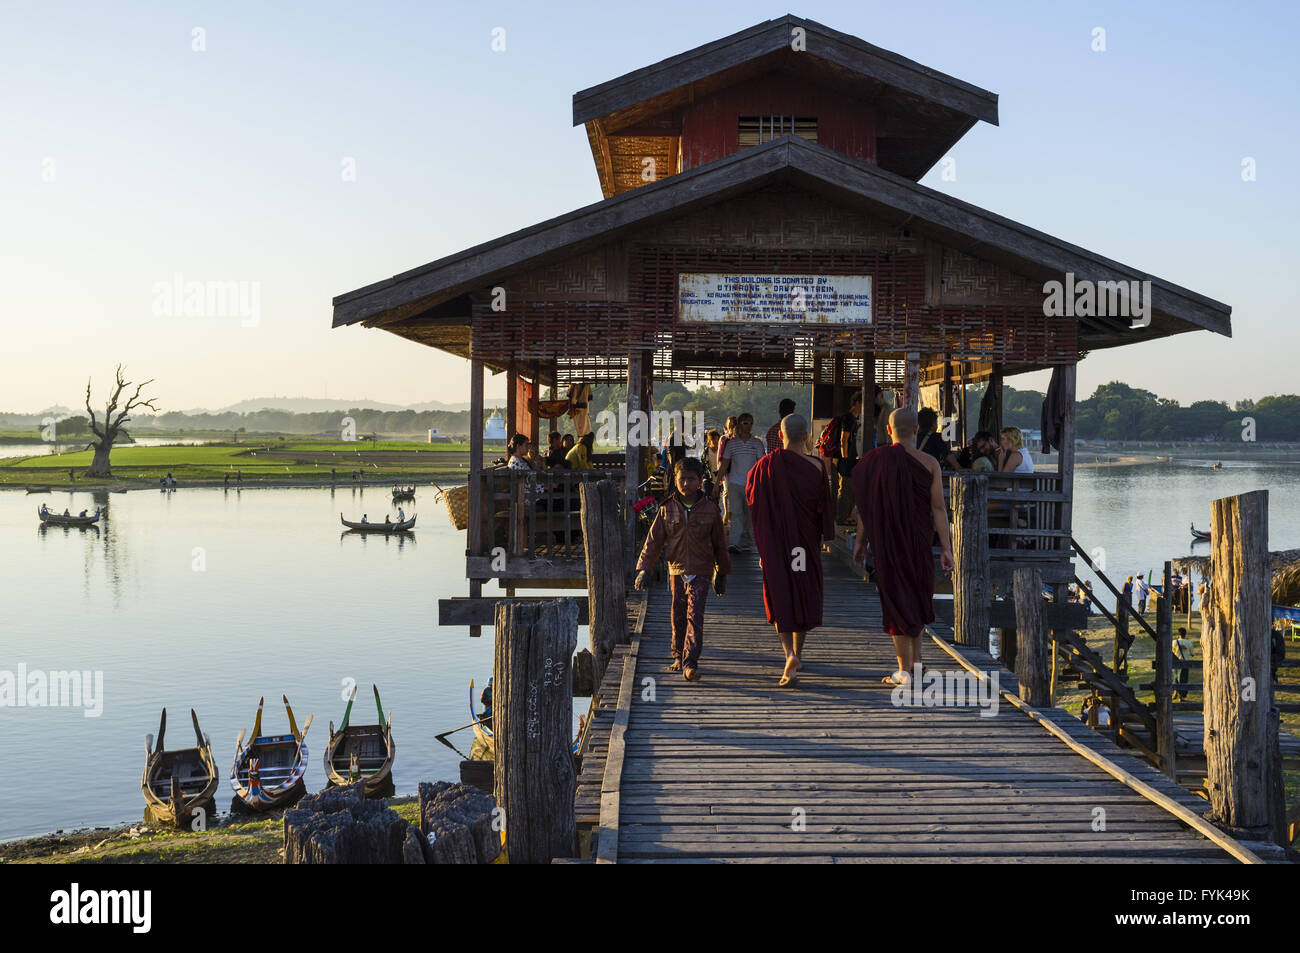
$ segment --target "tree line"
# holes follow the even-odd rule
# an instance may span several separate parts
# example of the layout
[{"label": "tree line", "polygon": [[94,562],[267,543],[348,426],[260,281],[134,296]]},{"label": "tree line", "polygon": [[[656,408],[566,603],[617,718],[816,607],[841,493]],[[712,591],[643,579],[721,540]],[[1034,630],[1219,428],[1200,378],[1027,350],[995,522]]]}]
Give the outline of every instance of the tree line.
[{"label": "tree line", "polygon": [[[1175,441],[1256,439],[1263,441],[1300,441],[1300,396],[1288,394],[1235,402],[1204,400],[1185,405],[1118,381],[1100,386],[1077,406],[1078,436],[1088,439],[1171,442]],[[190,431],[341,435],[345,417],[352,418],[356,434],[419,435],[431,428],[461,440],[469,433],[469,414],[465,411],[387,411],[353,408],[328,412],[297,413],[270,409],[244,413],[237,412],[190,414],[171,412],[133,418],[131,429],[142,435],[155,428],[171,432]],[[703,412],[707,427],[721,427],[727,416],[748,412],[755,416],[755,433],[761,435],[777,420],[779,401],[787,396],[795,400],[799,412],[808,416],[810,386],[774,383],[730,382],[719,387],[699,386],[692,389],[676,381],[654,382],[655,410]],[[1041,392],[1003,386],[1003,425],[1034,429],[1040,426]],[[590,409],[593,430],[600,412],[607,409],[617,415],[627,395],[625,386],[595,386]],[[18,430],[42,425],[40,416],[0,413],[0,429]],[[967,387],[968,432],[974,431],[984,387]],[[58,422],[59,435],[88,434],[88,419],[76,414]],[[573,432],[570,420],[542,421],[543,435],[550,429]]]}]

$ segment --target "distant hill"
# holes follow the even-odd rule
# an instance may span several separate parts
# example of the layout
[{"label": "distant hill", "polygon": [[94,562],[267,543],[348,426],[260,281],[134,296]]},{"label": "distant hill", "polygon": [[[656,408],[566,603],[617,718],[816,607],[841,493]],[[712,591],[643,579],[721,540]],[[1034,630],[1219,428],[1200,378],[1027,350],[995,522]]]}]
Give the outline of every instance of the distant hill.
[{"label": "distant hill", "polygon": [[[406,406],[364,399],[350,400],[322,398],[306,398],[268,397],[247,399],[215,411],[203,409],[191,409],[183,412],[188,414],[211,413],[250,413],[262,410],[278,410],[296,413],[314,413],[355,409],[369,409],[388,412],[395,412],[409,409],[419,412],[437,411],[458,412],[469,411],[469,402],[447,403],[432,401]],[[489,407],[505,406],[505,398],[488,398],[484,404]]]}]

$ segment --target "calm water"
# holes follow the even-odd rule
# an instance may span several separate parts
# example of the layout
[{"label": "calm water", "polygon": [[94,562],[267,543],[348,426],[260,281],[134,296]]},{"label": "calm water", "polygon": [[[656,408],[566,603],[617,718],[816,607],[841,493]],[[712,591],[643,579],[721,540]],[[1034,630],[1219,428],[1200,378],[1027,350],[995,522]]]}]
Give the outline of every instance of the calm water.
[{"label": "calm water", "polygon": [[[414,537],[341,536],[338,513],[375,518],[392,511],[388,488],[286,490],[183,489],[173,492],[0,494],[0,569],[4,598],[0,670],[102,670],[104,682],[102,715],[86,718],[81,709],[0,707],[0,839],[52,830],[139,820],[144,805],[139,789],[146,733],[156,732],[160,708],[168,707],[168,747],[192,746],[188,712],[194,706],[225,778],[240,728],[251,730],[258,697],[266,696],[264,728],[269,734],[288,731],[281,695],[287,693],[300,725],[309,713],[316,716],[307,738],[312,759],[306,778],[309,791],[323,787],[328,722],[343,718],[342,685],[349,678],[360,684],[353,722],[374,723],[372,684],[377,682],[397,740],[396,791],[411,794],[420,780],[457,779],[459,756],[436,741],[433,735],[468,723],[468,680],[486,681],[494,663],[492,637],[471,639],[466,628],[438,628],[436,599],[464,594],[464,534],[453,531],[442,505],[423,491],[413,508],[421,517]],[[109,519],[103,530],[39,529],[34,511],[42,500],[61,512],[108,504]],[[223,778],[217,807],[228,810],[231,791]],[[451,737],[468,755],[472,730]]]},{"label": "calm water", "polygon": [[[0,569],[4,602],[0,670],[100,670],[104,678],[103,715],[87,719],[81,709],[0,707],[0,838],[140,819],[143,806],[139,788],[145,733],[156,732],[160,707],[169,708],[169,746],[190,745],[188,709],[195,706],[224,774],[240,728],[251,729],[257,698],[266,695],[265,729],[276,734],[288,728],[279,695],[287,692],[300,722],[311,714],[309,788],[324,786],[322,760],[330,720],[342,720],[344,679],[359,682],[357,714],[371,721],[370,683],[378,683],[399,745],[394,777],[399,793],[411,793],[419,780],[456,779],[459,756],[437,743],[434,734],[467,723],[467,683],[492,673],[492,639],[470,639],[466,628],[437,628],[436,599],[468,593],[463,576],[464,534],[453,531],[441,506],[423,493],[416,508],[422,518],[415,538],[341,537],[337,514],[381,516],[391,509],[387,488],[281,490],[182,489],[176,492],[0,494]],[[1187,525],[1208,526],[1211,499],[1255,489],[1271,489],[1271,548],[1300,547],[1300,467],[1226,465],[1221,471],[1170,464],[1079,471],[1076,475],[1075,535],[1085,547],[1105,546],[1112,577],[1158,568],[1163,559],[1192,552]],[[43,501],[61,511],[108,505],[110,516],[103,530],[38,529],[33,510]],[[231,792],[223,779],[217,806],[228,809]],[[470,731],[454,736],[468,753]]]},{"label": "calm water", "polygon": [[[80,441],[61,441],[57,443],[13,444],[0,443],[0,459],[7,458],[36,456],[84,449],[88,441],[84,439]],[[135,438],[134,443],[121,443],[114,445],[120,447],[132,447],[190,445],[201,445],[211,441],[200,439],[143,437]]]}]

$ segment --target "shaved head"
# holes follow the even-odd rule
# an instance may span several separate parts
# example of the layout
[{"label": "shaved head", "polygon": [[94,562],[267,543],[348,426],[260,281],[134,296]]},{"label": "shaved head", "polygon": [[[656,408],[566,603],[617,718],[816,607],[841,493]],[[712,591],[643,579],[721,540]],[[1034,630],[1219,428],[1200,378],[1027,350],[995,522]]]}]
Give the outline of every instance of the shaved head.
[{"label": "shaved head", "polygon": [[894,437],[899,440],[905,440],[916,435],[918,427],[918,418],[917,413],[909,408],[897,408],[890,415],[889,423]]},{"label": "shaved head", "polygon": [[781,432],[788,447],[793,444],[799,444],[807,438],[809,430],[808,421],[801,415],[792,413],[782,418],[780,424]]}]

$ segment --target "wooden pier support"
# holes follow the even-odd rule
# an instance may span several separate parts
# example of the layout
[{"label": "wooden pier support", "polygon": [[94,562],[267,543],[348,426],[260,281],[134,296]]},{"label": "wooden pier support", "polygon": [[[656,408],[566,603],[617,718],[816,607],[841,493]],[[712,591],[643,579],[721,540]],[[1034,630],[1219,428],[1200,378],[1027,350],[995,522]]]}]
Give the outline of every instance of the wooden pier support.
[{"label": "wooden pier support", "polygon": [[987,476],[978,475],[971,477],[955,476],[951,478],[951,502],[955,524],[953,545],[956,563],[953,581],[954,605],[954,636],[956,643],[987,651],[989,646],[989,617],[990,575],[988,533],[988,481]]},{"label": "wooden pier support", "polygon": [[1034,568],[1021,568],[1014,571],[1013,584],[1017,623],[1016,672],[1019,683],[1019,698],[1033,707],[1048,707],[1051,698],[1050,655],[1052,649],[1047,628],[1041,571]]},{"label": "wooden pier support", "polygon": [[1211,813],[1216,821],[1234,828],[1265,831],[1279,841],[1283,834],[1284,807],[1280,795],[1280,756],[1270,668],[1271,570],[1267,543],[1268,491],[1262,490],[1213,501],[1211,524],[1211,575],[1202,641],[1204,668],[1204,746]]},{"label": "wooden pier support", "polygon": [[620,512],[620,489],[611,479],[584,483],[580,485],[581,518],[587,573],[589,628],[594,667],[593,685],[600,685],[615,645],[630,643],[627,621],[627,547],[624,539],[626,528]]},{"label": "wooden pier support", "polygon": [[1169,777],[1176,780],[1176,734],[1173,719],[1173,676],[1172,672],[1173,644],[1171,570],[1171,563],[1167,560],[1164,565],[1162,596],[1157,605],[1156,641],[1154,662],[1156,719],[1157,734],[1155,738],[1160,770]]},{"label": "wooden pier support", "polygon": [[507,852],[512,863],[549,863],[552,858],[574,856],[576,824],[574,802],[576,775],[571,746],[572,722],[572,690],[569,666],[577,641],[577,605],[569,598],[542,602],[503,601],[497,605],[493,704],[494,756],[494,795],[504,823]]}]

